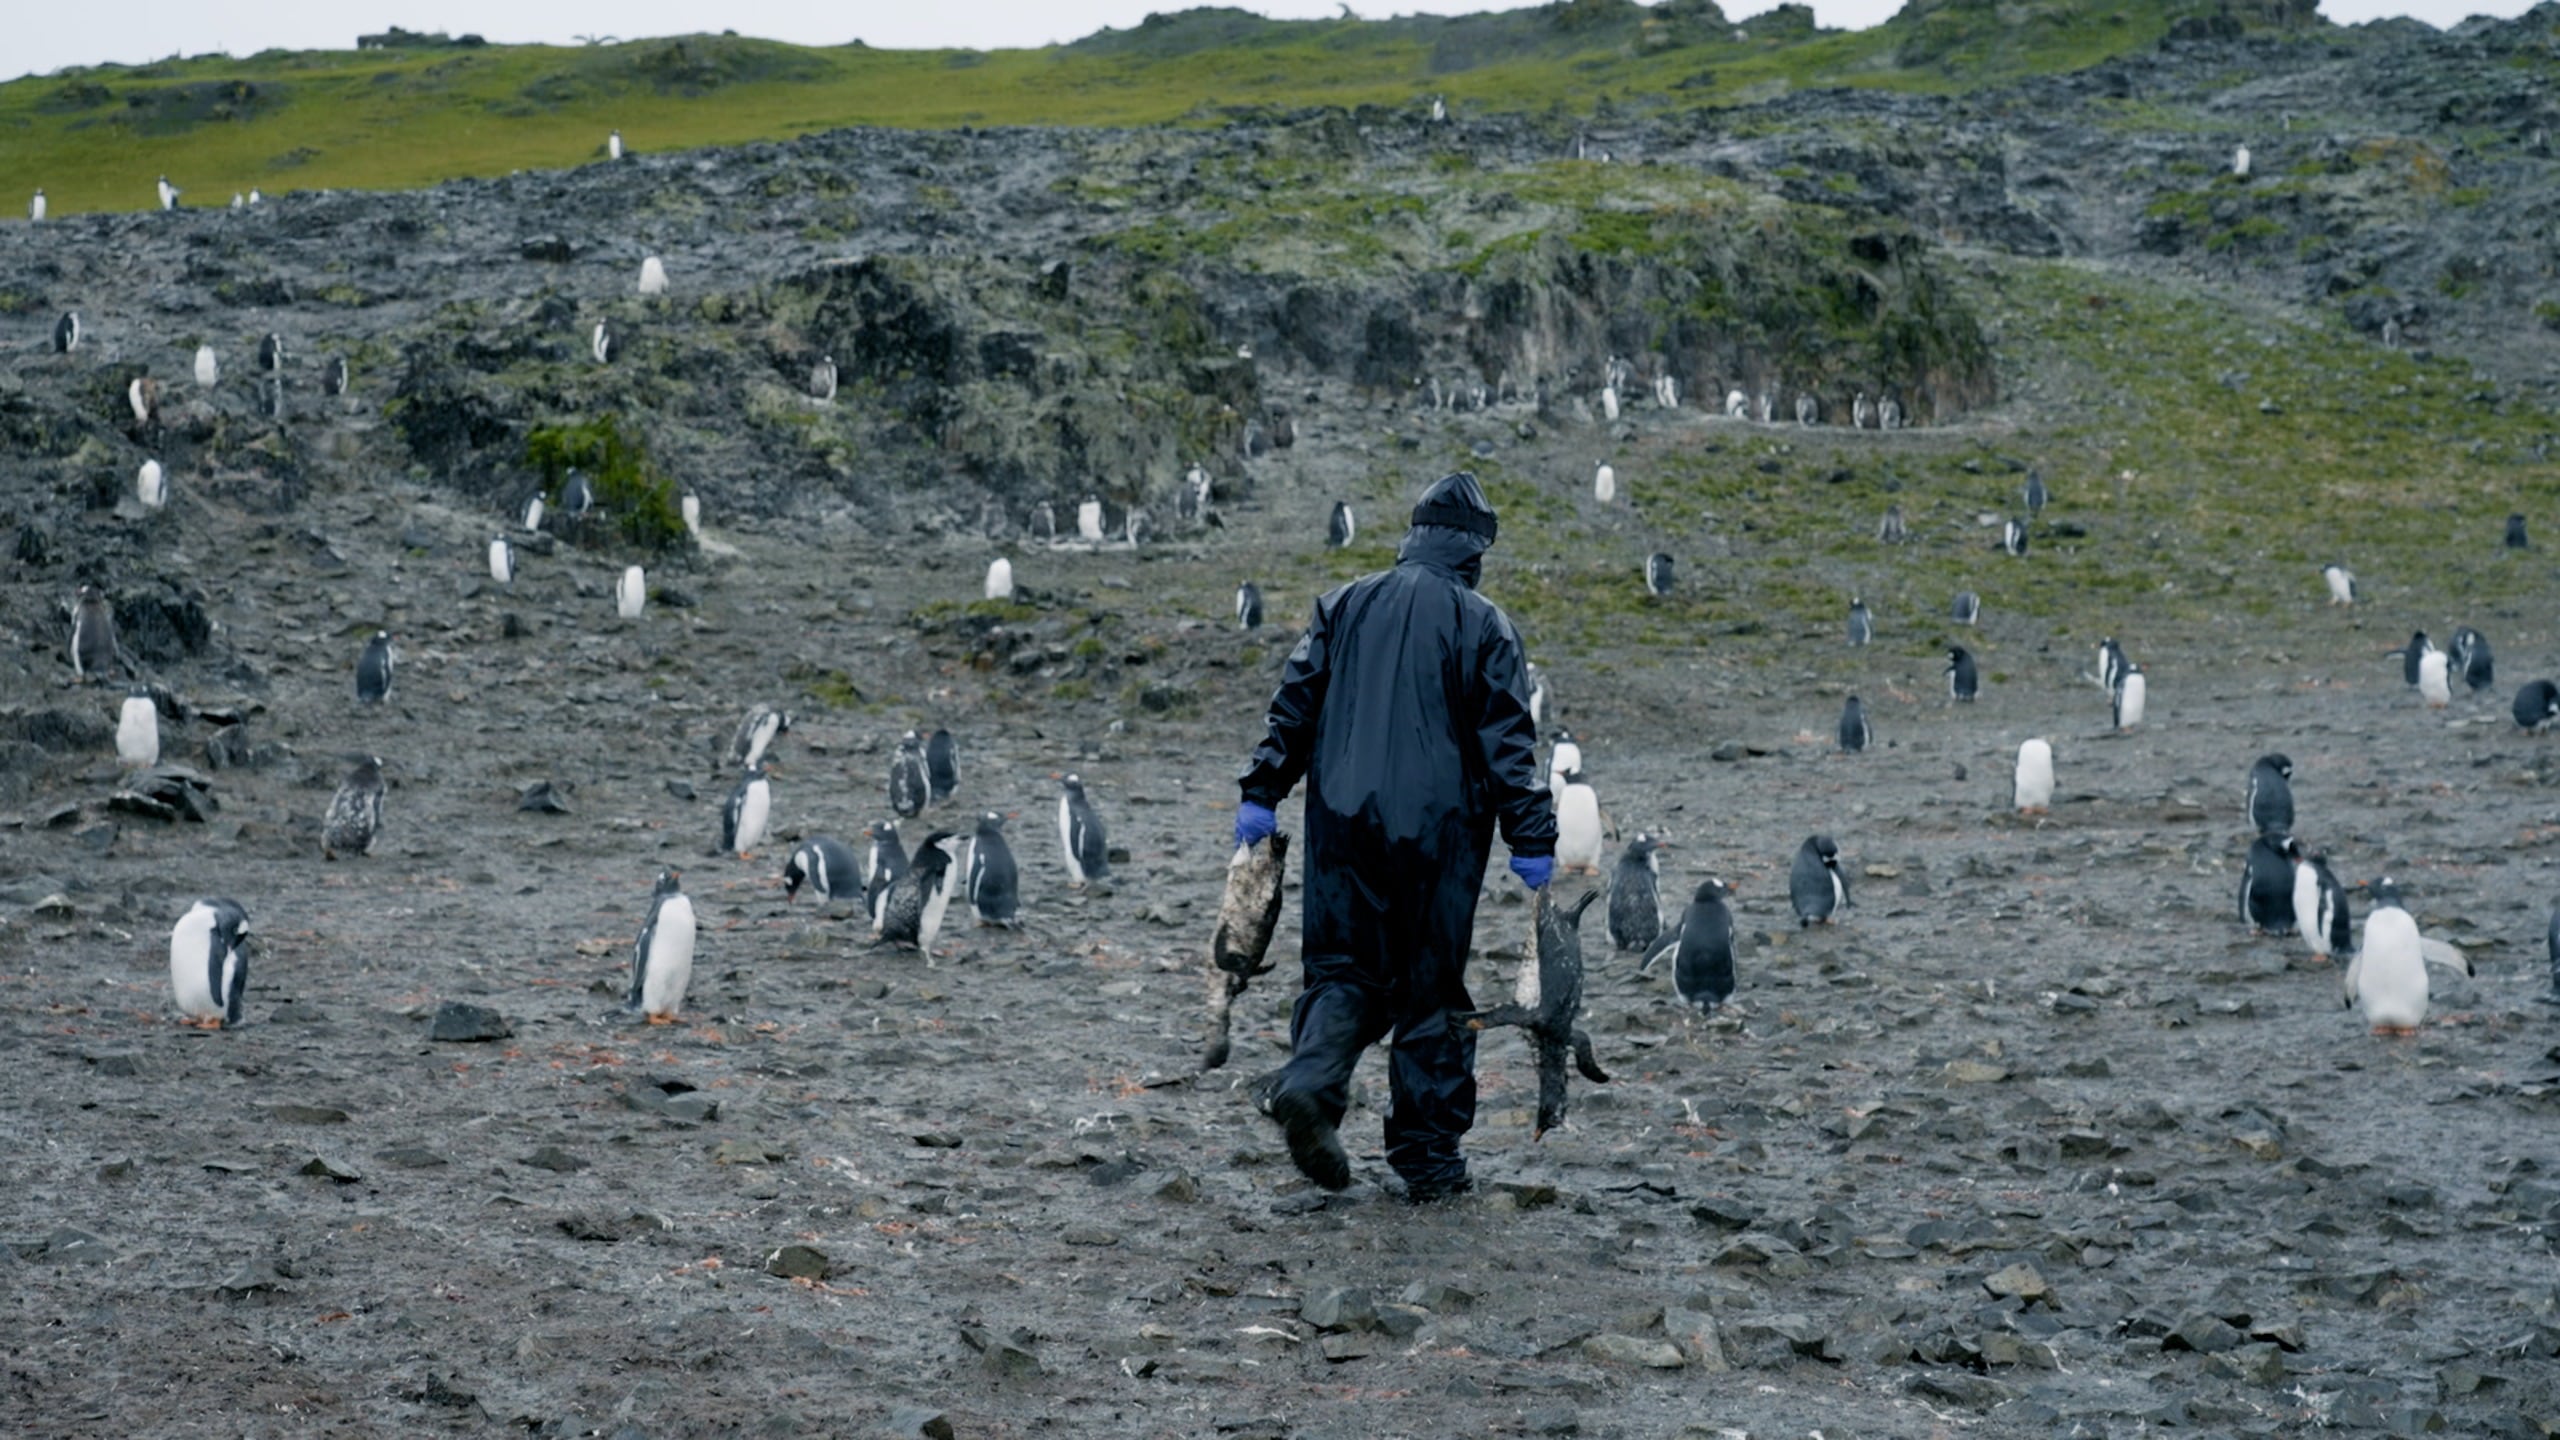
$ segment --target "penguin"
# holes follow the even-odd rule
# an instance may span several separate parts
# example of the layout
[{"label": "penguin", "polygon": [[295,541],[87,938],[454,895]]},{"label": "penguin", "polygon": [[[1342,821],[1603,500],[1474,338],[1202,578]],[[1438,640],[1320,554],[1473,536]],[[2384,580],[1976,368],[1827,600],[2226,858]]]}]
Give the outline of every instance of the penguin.
[{"label": "penguin", "polygon": [[681,495],[679,507],[680,517],[689,539],[698,544],[701,539],[701,503],[698,495],[688,490]]},{"label": "penguin", "polygon": [[2448,662],[2450,671],[2461,676],[2470,690],[2476,692],[2494,686],[2494,659],[2489,642],[2482,633],[2465,625],[2454,632],[2448,650]]},{"label": "penguin", "polygon": [[1526,662],[1525,667],[1529,689],[1528,707],[1533,729],[1542,728],[1544,711],[1547,707],[1548,692],[1542,668],[1534,662]]},{"label": "penguin", "polygon": [[1950,604],[1950,618],[1954,623],[1969,627],[1978,625],[1980,610],[1979,596],[1974,592],[1968,590],[1959,592]]},{"label": "penguin", "polygon": [[1645,974],[1665,952],[1673,956],[1673,988],[1682,1002],[1709,1016],[1729,1000],[1737,988],[1733,919],[1728,903],[1733,892],[1719,880],[1711,879],[1699,883],[1676,928],[1664,934],[1638,971]]},{"label": "penguin", "polygon": [[2128,664],[2113,693],[2112,702],[2114,726],[2119,731],[2131,730],[2140,724],[2144,715],[2147,698],[2147,678],[2140,665]]},{"label": "penguin", "polygon": [[2423,704],[2430,708],[2444,708],[2450,701],[2447,655],[2431,648],[2420,657],[2418,689]]},{"label": "penguin", "polygon": [[247,202],[250,207],[256,207],[262,203],[262,194],[259,188],[253,187],[248,191]]},{"label": "penguin", "polygon": [[215,1030],[240,1024],[248,975],[249,922],[244,909],[228,897],[197,900],[174,924],[170,938],[170,970],[174,999],[184,1024]]},{"label": "penguin", "polygon": [[160,750],[157,707],[147,687],[135,686],[121,702],[116,740],[119,761],[124,770],[135,771],[149,769],[159,762]]},{"label": "penguin", "polygon": [[1600,398],[1605,420],[1609,422],[1616,422],[1620,416],[1621,404],[1618,391],[1613,384],[1602,389]]},{"label": "penguin", "polygon": [[991,561],[987,569],[984,587],[984,598],[989,601],[1010,602],[1014,597],[1014,582],[1012,568],[1008,558],[999,555]]},{"label": "penguin", "polygon": [[1648,593],[1655,597],[1668,596],[1674,587],[1676,577],[1674,557],[1666,552],[1656,552],[1648,557],[1645,568],[1645,582]]},{"label": "penguin", "polygon": [[1030,525],[1033,535],[1043,543],[1054,546],[1057,542],[1055,507],[1050,503],[1044,501],[1033,510]]},{"label": "penguin", "polygon": [[1235,612],[1240,629],[1249,633],[1259,629],[1263,620],[1263,598],[1258,586],[1250,579],[1239,584],[1235,597]]},{"label": "penguin", "polygon": [[910,864],[894,820],[885,822],[865,833],[871,842],[866,852],[863,874],[866,899],[865,909],[876,921],[879,902],[890,884],[907,873]]},{"label": "penguin", "polygon": [[2356,579],[2352,572],[2341,564],[2333,562],[2322,567],[2321,571],[2331,605],[2352,605],[2356,598]]},{"label": "penguin", "polygon": [[930,803],[936,805],[946,804],[955,793],[959,778],[955,740],[947,729],[938,727],[927,739],[925,749]]},{"label": "penguin", "polygon": [[511,542],[502,534],[493,537],[489,543],[487,554],[488,571],[492,581],[502,586],[511,587],[515,574],[515,551]]},{"label": "penguin", "polygon": [[1896,398],[1886,397],[1879,401],[1877,411],[1877,429],[1888,431],[1903,429],[1904,418],[1902,406]]},{"label": "penguin", "polygon": [[272,375],[281,373],[285,363],[285,344],[279,333],[270,332],[261,337],[257,351],[257,367],[260,373]]},{"label": "penguin", "polygon": [[1089,495],[1078,505],[1077,520],[1079,539],[1091,544],[1100,544],[1104,538],[1102,502],[1095,496]]},{"label": "penguin", "polygon": [[1725,403],[1725,413],[1727,418],[1739,421],[1749,419],[1749,403],[1747,395],[1741,390],[1735,389],[1728,392]]},{"label": "penguin", "polygon": [[2049,740],[2039,737],[2022,742],[2017,755],[2013,793],[2016,811],[2023,815],[2041,815],[2049,812],[2055,783],[2053,754]]},{"label": "penguin", "polygon": [[1569,731],[1559,730],[1552,745],[1548,780],[1551,799],[1560,801],[1568,774],[1581,768],[1581,750]]},{"label": "penguin", "polygon": [[1957,646],[1948,649],[1949,660],[1946,672],[1951,696],[1955,701],[1970,703],[1978,696],[1978,674],[1974,658],[1965,648]]},{"label": "penguin", "polygon": [[1124,512],[1124,541],[1132,549],[1139,547],[1152,530],[1151,515],[1142,507],[1133,505]]},{"label": "penguin", "polygon": [[2245,179],[2250,176],[2252,159],[2249,148],[2244,144],[2236,147],[2232,161],[2232,173],[2236,178]]},{"label": "penguin", "polygon": [[2049,493],[2039,470],[2031,467],[2022,492],[2023,503],[2031,519],[2039,516],[2049,500]]},{"label": "penguin", "polygon": [[668,287],[668,277],[661,259],[655,255],[644,256],[639,272],[637,284],[638,293],[644,297],[664,296]]},{"label": "penguin", "polygon": [[163,467],[156,459],[146,459],[138,470],[136,478],[136,493],[138,502],[147,510],[160,510],[165,504],[168,494]]},{"label": "penguin", "polygon": [[76,678],[82,682],[104,676],[122,662],[113,612],[101,591],[93,584],[84,584],[77,593],[69,651]]},{"label": "penguin", "polygon": [[810,395],[820,404],[832,403],[838,388],[838,369],[831,355],[824,355],[812,368],[809,379]]},{"label": "penguin", "polygon": [[2025,522],[2013,518],[2005,521],[2001,543],[2003,550],[2011,556],[2024,556],[2029,550],[2029,533]]},{"label": "penguin", "polygon": [[1089,882],[1109,878],[1107,842],[1104,827],[1088,798],[1079,775],[1070,774],[1062,778],[1058,817],[1059,830],[1071,887],[1080,888]]},{"label": "penguin", "polygon": [[590,345],[591,355],[598,364],[610,364],[615,350],[615,337],[607,320],[599,319],[591,330]]},{"label": "penguin", "polygon": [[361,652],[355,673],[356,697],[360,704],[376,705],[386,702],[391,692],[397,659],[388,630],[377,630]]},{"label": "penguin", "polygon": [[1430,122],[1435,124],[1444,123],[1447,119],[1447,109],[1444,98],[1435,94],[1430,101],[1428,114]]},{"label": "penguin", "polygon": [[752,849],[766,837],[771,816],[770,762],[761,762],[745,769],[724,803],[721,813],[719,840],[715,855],[734,855],[742,860],[752,859]]},{"label": "penguin", "polygon": [[2297,885],[2294,870],[2301,853],[2298,841],[2274,832],[2263,832],[2253,839],[2247,853],[2238,896],[2239,917],[2255,935],[2285,935],[2293,932],[2296,922],[2295,896]]},{"label": "penguin", "polygon": [[619,578],[616,588],[616,607],[619,618],[626,620],[637,620],[643,615],[647,594],[645,571],[642,566],[635,564],[627,567]]},{"label": "penguin", "polygon": [[682,1006],[692,973],[697,925],[691,901],[681,892],[678,872],[662,869],[654,885],[649,914],[635,941],[631,985],[624,1005],[627,1010],[638,1010],[649,1025],[673,1024]]},{"label": "penguin", "polygon": [[912,943],[929,959],[953,893],[952,846],[957,842],[950,832],[939,831],[929,834],[918,847],[908,872],[891,885],[880,901],[873,936],[875,943]]},{"label": "penguin", "polygon": [[787,903],[794,901],[799,890],[805,885],[822,901],[862,898],[863,890],[858,862],[844,844],[828,836],[818,836],[803,842],[789,855],[781,876]]},{"label": "penguin", "polygon": [[609,160],[619,161],[624,158],[624,145],[620,130],[616,129],[610,132],[606,147]]},{"label": "penguin", "polygon": [[59,317],[53,331],[53,346],[55,354],[70,354],[76,349],[82,337],[82,324],[76,311],[66,311]]},{"label": "penguin", "polygon": [[759,703],[749,708],[734,731],[727,752],[727,767],[741,770],[752,769],[762,765],[773,742],[782,735],[790,733],[792,717],[787,712]]},{"label": "penguin", "polygon": [[1862,753],[1872,741],[1872,732],[1862,703],[1858,696],[1852,694],[1845,700],[1838,724],[1837,743],[1840,752],[1846,754]]},{"label": "penguin", "polygon": [[1653,946],[1661,931],[1658,852],[1670,845],[1647,832],[1639,832],[1628,844],[1612,869],[1606,923],[1607,935],[1616,950],[1641,952]]},{"label": "penguin", "polygon": [[2560,716],[2560,686],[2549,680],[2535,680],[2520,688],[2513,702],[2512,713],[2518,727],[2532,734],[2543,734]]},{"label": "penguin", "polygon": [[2294,822],[2294,806],[2289,781],[2293,773],[2292,762],[2282,753],[2268,753],[2254,762],[2249,775],[2247,791],[2247,811],[2253,829],[2260,833],[2290,834]]},{"label": "penguin", "polygon": [[29,205],[29,216],[31,223],[41,224],[47,217],[49,207],[46,192],[40,187],[35,190]]},{"label": "penguin", "polygon": [[1577,767],[1565,775],[1562,789],[1556,800],[1557,830],[1555,864],[1562,871],[1598,874],[1603,848],[1604,825],[1598,799],[1584,772]]},{"label": "penguin", "polygon": [[160,207],[164,212],[176,210],[183,191],[171,184],[164,174],[157,179],[156,190]]},{"label": "penguin", "polygon": [[1811,392],[1800,392],[1795,401],[1795,413],[1797,422],[1800,426],[1811,427],[1819,421],[1819,402]]},{"label": "penguin", "polygon": [[2126,654],[2113,636],[2102,637],[2097,649],[2097,683],[2102,690],[2113,691],[2127,669]]},{"label": "penguin", "polygon": [[1753,405],[1754,417],[1759,423],[1766,424],[1772,423],[1774,416],[1774,408],[1772,397],[1765,391],[1757,394],[1754,398]]},{"label": "penguin", "polygon": [[371,855],[381,830],[385,789],[378,756],[363,756],[334,793],[323,823],[323,859],[333,861],[342,853],[358,857]]},{"label": "penguin", "polygon": [[1862,389],[1854,397],[1852,411],[1854,428],[1862,430],[1874,427],[1876,419],[1876,409],[1874,404]]},{"label": "penguin", "polygon": [[1790,898],[1801,928],[1838,922],[1838,912],[1850,907],[1851,899],[1846,877],[1841,868],[1836,842],[1827,835],[1816,834],[1807,838],[1798,849],[1790,870]]},{"label": "penguin", "polygon": [[1213,492],[1213,478],[1204,466],[1196,462],[1188,470],[1178,493],[1178,515],[1186,521],[1211,520]]},{"label": "penguin", "polygon": [[2423,939],[2394,882],[2386,876],[2371,883],[2374,904],[2365,922],[2362,945],[2344,974],[2343,1004],[2361,1008],[2365,1021],[2375,1035],[2413,1035],[2426,1018],[2431,990],[2426,966],[2439,963],[2468,976],[2473,973],[2467,958],[2458,949]]},{"label": "penguin", "polygon": [[2525,516],[2520,513],[2511,513],[2506,519],[2504,538],[2504,547],[2511,550],[2529,549],[2529,543]]},{"label": "penguin", "polygon": [[2421,662],[2426,654],[2433,652],[2435,648],[2424,630],[2414,631],[2406,646],[2392,653],[2399,655],[2403,661],[2404,685],[2414,689],[2419,685]]},{"label": "penguin", "polygon": [[1605,461],[1601,461],[1596,468],[1594,482],[1594,494],[1597,501],[1604,505],[1614,502],[1617,488],[1614,467]]},{"label": "penguin", "polygon": [[545,501],[543,496],[538,492],[529,497],[521,513],[521,527],[527,533],[539,532],[545,512]]},{"label": "penguin", "polygon": [[1864,647],[1871,643],[1873,635],[1872,615],[1860,597],[1853,596],[1848,612],[1847,629],[1847,643],[1852,647]]},{"label": "penguin", "polygon": [[1328,522],[1327,537],[1329,548],[1343,549],[1351,544],[1356,534],[1356,522],[1352,509],[1347,501],[1337,500],[1332,507]]},{"label": "penguin", "polygon": [[1878,525],[1877,538],[1881,543],[1897,545],[1905,542],[1907,538],[1907,527],[1899,502],[1889,505]]},{"label": "penguin", "polygon": [[584,520],[596,506],[596,494],[593,486],[583,471],[573,467],[568,472],[561,485],[561,509],[563,514],[573,520]]},{"label": "penguin", "polygon": [[2316,960],[2326,964],[2333,955],[2347,951],[2351,943],[2351,916],[2345,891],[2327,865],[2324,856],[2304,852],[2300,846],[2288,841],[2294,862],[2292,897],[2294,924]]},{"label": "penguin", "polygon": [[349,391],[351,378],[349,364],[345,357],[339,356],[332,359],[325,373],[325,386],[327,393],[333,396],[345,396]]},{"label": "penguin", "polygon": [[211,388],[217,383],[219,376],[219,362],[215,351],[210,344],[201,344],[195,352],[193,362],[193,378],[200,388]]},{"label": "penguin", "polygon": [[972,840],[964,890],[974,919],[978,925],[1011,928],[1019,922],[1020,884],[1018,866],[1002,833],[1006,816],[994,811],[980,813]]},{"label": "penguin", "polygon": [[913,818],[921,813],[931,798],[931,785],[921,735],[910,729],[900,739],[897,751],[890,763],[887,776],[888,797],[893,811],[902,818]]},{"label": "penguin", "polygon": [[145,376],[136,378],[129,383],[127,390],[128,403],[137,424],[150,424],[156,416],[160,385],[156,379]]}]

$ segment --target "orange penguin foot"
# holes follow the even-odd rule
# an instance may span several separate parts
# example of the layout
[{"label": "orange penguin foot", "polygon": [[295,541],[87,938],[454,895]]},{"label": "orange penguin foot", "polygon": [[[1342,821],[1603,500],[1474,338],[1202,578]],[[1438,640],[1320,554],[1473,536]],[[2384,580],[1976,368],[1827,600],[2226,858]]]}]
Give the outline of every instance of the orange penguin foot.
[{"label": "orange penguin foot", "polygon": [[663,1026],[677,1023],[677,1017],[672,1014],[649,1014],[644,1017],[646,1024],[654,1026]]}]

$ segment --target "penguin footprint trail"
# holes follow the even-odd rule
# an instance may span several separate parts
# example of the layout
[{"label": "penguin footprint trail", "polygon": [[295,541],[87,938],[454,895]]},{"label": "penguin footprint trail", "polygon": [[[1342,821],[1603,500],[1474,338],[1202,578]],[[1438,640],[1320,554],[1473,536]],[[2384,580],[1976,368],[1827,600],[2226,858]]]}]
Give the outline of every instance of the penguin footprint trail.
[{"label": "penguin footprint trail", "polygon": [[1208,1004],[1210,1031],[1200,1068],[1204,1074],[1224,1066],[1231,1054],[1232,1005],[1246,992],[1251,980],[1274,968],[1267,954],[1276,929],[1281,906],[1289,840],[1286,834],[1277,833],[1237,850],[1228,870],[1228,879],[1211,948],[1212,966],[1208,973]]},{"label": "penguin footprint trail", "polygon": [[1524,964],[1512,1003],[1458,1017],[1473,1030],[1516,1025],[1527,1031],[1536,1057],[1539,1085],[1535,1139],[1564,1122],[1567,1111],[1567,1054],[1588,1080],[1607,1084],[1610,1078],[1598,1065],[1589,1036],[1578,1027],[1584,977],[1580,932],[1583,915],[1602,892],[1590,889],[1568,908],[1557,905],[1549,888],[1539,890],[1535,906],[1535,955]]}]

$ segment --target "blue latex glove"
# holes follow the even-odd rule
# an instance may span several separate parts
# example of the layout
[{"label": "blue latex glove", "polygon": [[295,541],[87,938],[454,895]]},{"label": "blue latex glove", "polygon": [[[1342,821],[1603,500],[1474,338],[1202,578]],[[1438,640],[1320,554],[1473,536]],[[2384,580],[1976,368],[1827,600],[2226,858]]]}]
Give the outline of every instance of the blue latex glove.
[{"label": "blue latex glove", "polygon": [[1551,879],[1554,863],[1553,856],[1526,856],[1512,855],[1508,862],[1511,872],[1532,890],[1545,889]]},{"label": "blue latex glove", "polygon": [[1243,801],[1238,807],[1235,820],[1235,834],[1238,847],[1245,847],[1276,833],[1276,815],[1271,808],[1250,801]]}]

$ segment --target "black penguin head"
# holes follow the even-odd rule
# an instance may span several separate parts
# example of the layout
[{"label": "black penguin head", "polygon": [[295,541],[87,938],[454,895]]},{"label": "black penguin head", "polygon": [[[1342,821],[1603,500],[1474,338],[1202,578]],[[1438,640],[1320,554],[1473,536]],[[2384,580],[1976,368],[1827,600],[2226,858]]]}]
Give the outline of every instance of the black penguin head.
[{"label": "black penguin head", "polygon": [[928,882],[942,873],[952,862],[953,857],[946,845],[955,838],[950,831],[936,831],[927,835],[919,845],[911,862],[912,873],[925,878]]},{"label": "black penguin head", "polygon": [[742,783],[750,784],[765,780],[770,769],[777,768],[776,762],[768,757],[747,768],[742,772]]},{"label": "black penguin head", "polygon": [[1567,772],[1565,778],[1568,786],[1579,786],[1588,784],[1585,772],[1577,767]]},{"label": "black penguin head", "polygon": [[1006,818],[1001,812],[987,811],[978,816],[977,828],[978,834],[993,834],[1002,830]]},{"label": "black penguin head", "polygon": [[922,739],[916,731],[910,730],[903,734],[899,742],[901,750],[916,750],[922,747]]},{"label": "black penguin head", "polygon": [[1710,878],[1700,883],[1693,892],[1693,903],[1723,903],[1729,900],[1734,891],[1719,879]]},{"label": "black penguin head", "polygon": [[1630,841],[1625,858],[1637,861],[1645,860],[1659,850],[1670,847],[1668,842],[1648,832],[1640,832]]},{"label": "black penguin head", "polygon": [[1476,536],[1489,548],[1498,536],[1498,517],[1473,473],[1459,470],[1442,478],[1426,490],[1411,512],[1410,523],[1415,526],[1435,526],[1462,531]]},{"label": "black penguin head", "polygon": [[653,889],[653,897],[664,897],[680,893],[680,876],[674,869],[661,870]]},{"label": "black penguin head", "polygon": [[2257,763],[2259,767],[2272,770],[2280,777],[2289,780],[2293,774],[2293,765],[2288,757],[2280,753],[2270,753],[2260,758]]},{"label": "black penguin head", "polygon": [[810,847],[805,845],[793,851],[786,861],[781,877],[787,900],[795,898],[797,891],[805,881],[807,872],[803,864],[802,857],[810,852]]},{"label": "black penguin head", "polygon": [[1060,778],[1061,791],[1074,796],[1081,797],[1084,792],[1084,786],[1079,775],[1071,773]]},{"label": "black penguin head", "polygon": [[2283,836],[2278,846],[2280,852],[2289,860],[2299,862],[2305,858],[2304,848],[2296,838],[2291,836]]},{"label": "black penguin head", "polygon": [[2375,908],[2405,908],[2399,889],[2392,878],[2385,876],[2369,882],[2368,888],[2373,898]]},{"label": "black penguin head", "polygon": [[1808,838],[1804,845],[1819,857],[1822,864],[1829,868],[1836,868],[1838,864],[1838,848],[1835,841],[1829,836],[1818,834]]},{"label": "black penguin head", "polygon": [[1951,646],[1948,650],[1948,661],[1951,669],[1964,663],[1969,657],[1967,651],[1962,646]]},{"label": "black penguin head", "polygon": [[77,593],[77,599],[83,604],[101,601],[103,597],[99,587],[94,584],[82,584]]}]

